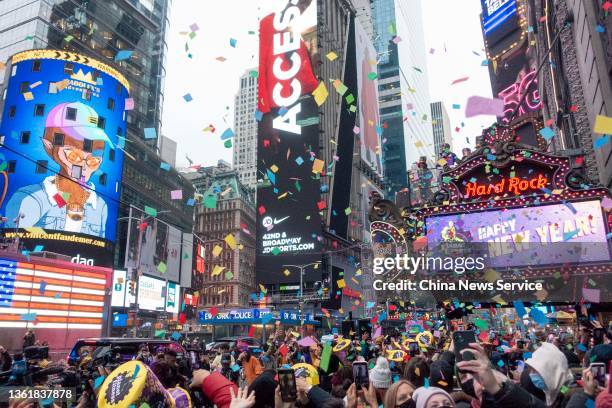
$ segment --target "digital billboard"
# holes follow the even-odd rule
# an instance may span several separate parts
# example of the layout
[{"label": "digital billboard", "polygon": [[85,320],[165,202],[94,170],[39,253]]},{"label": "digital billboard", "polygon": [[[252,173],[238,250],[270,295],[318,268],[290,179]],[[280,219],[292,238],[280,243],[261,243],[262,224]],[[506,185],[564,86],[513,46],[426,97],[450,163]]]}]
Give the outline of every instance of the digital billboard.
[{"label": "digital billboard", "polygon": [[0,130],[3,145],[0,149],[1,184],[4,191],[0,205],[0,213],[8,219],[1,227],[5,237],[17,237],[28,251],[49,251],[90,260],[97,266],[111,266],[113,262],[113,244],[115,240],[118,205],[121,183],[125,126],[125,101],[128,96],[129,87],[125,78],[110,66],[78,54],[48,50],[35,50],[19,53],[12,57],[6,70],[7,87],[2,99],[3,109]]},{"label": "digital billboard", "polygon": [[111,302],[111,307],[124,307],[125,303],[125,299],[127,283],[126,272],[125,270],[114,270],[113,275]]},{"label": "digital billboard", "polygon": [[180,273],[182,241],[182,232],[176,228],[131,206],[129,221],[130,225],[128,237],[125,264],[125,268],[134,268],[145,274],[151,275],[178,282]]},{"label": "digital billboard", "polygon": [[172,282],[168,282],[166,290],[166,312],[171,313],[178,313],[179,311],[181,297],[180,296],[180,286],[176,283]]},{"label": "digital billboard", "polygon": [[259,38],[258,110],[260,117],[258,128],[258,174],[260,179],[257,191],[257,255],[256,262],[257,278],[261,283],[295,280],[295,276],[288,276],[282,273],[284,264],[308,263],[317,261],[318,239],[321,233],[321,220],[318,212],[326,208],[326,203],[320,200],[320,177],[327,171],[321,160],[317,158],[319,143],[319,119],[318,108],[312,93],[318,87],[317,72],[318,68],[317,23],[316,2],[307,0],[281,2],[284,6],[261,20]]},{"label": "digital billboard", "polygon": [[426,219],[427,237],[430,249],[441,243],[487,243],[488,260],[487,265],[495,267],[558,264],[571,264],[581,262],[610,261],[610,253],[600,201],[586,201],[573,203],[545,205],[533,207],[448,215],[433,216]]},{"label": "digital billboard", "polygon": [[154,311],[164,311],[166,307],[166,281],[147,276],[141,275],[138,281],[138,289],[137,300],[139,309]]},{"label": "digital billboard", "polygon": [[361,159],[382,177],[383,171],[381,157],[381,138],[382,130],[379,115],[378,78],[371,79],[371,73],[377,73],[377,53],[369,37],[363,28],[358,19],[355,19],[356,68],[357,72],[359,103],[359,116],[361,147]]}]

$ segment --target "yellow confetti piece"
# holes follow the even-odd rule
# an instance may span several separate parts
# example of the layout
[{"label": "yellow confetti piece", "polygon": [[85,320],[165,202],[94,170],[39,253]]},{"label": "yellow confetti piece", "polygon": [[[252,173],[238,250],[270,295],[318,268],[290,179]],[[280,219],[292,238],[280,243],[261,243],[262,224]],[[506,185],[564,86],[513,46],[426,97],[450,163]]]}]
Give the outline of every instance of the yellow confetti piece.
[{"label": "yellow confetti piece", "polygon": [[218,265],[215,265],[213,270],[211,274],[212,277],[217,276],[221,274],[225,269],[226,268]]},{"label": "yellow confetti piece", "polygon": [[330,52],[326,54],[326,56],[329,61],[333,61],[337,59],[338,57],[338,56],[334,51],[330,51]]},{"label": "yellow confetti piece", "polygon": [[442,158],[437,161],[437,164],[441,166],[445,166],[447,163],[448,162],[444,159]]},{"label": "yellow confetti piece", "polygon": [[612,134],[612,117],[609,117],[601,115],[597,115],[596,118],[593,130],[595,133],[604,134]]},{"label": "yellow confetti piece", "polygon": [[315,159],[313,163],[312,169],[312,173],[317,174],[321,173],[323,169],[324,165],[324,161],[319,159]]},{"label": "yellow confetti piece", "polygon": [[230,232],[224,239],[224,240],[229,247],[233,250],[236,249],[237,245],[237,244],[233,235]]},{"label": "yellow confetti piece", "polygon": [[285,276],[289,276],[290,275],[290,271],[287,269],[286,268],[283,272]]},{"label": "yellow confetti piece", "polygon": [[265,294],[267,293],[267,290],[264,285],[260,284],[259,285],[260,291]]},{"label": "yellow confetti piece", "polygon": [[424,146],[422,142],[423,141],[416,141],[415,143],[415,147],[420,148],[422,148]]},{"label": "yellow confetti piece", "polygon": [[343,288],[346,286],[345,280],[343,279],[339,279],[337,282],[338,288],[342,289]]},{"label": "yellow confetti piece", "polygon": [[34,99],[33,93],[31,92],[25,92],[24,91],[23,96],[26,101],[30,101]]},{"label": "yellow confetti piece", "polygon": [[362,274],[362,269],[358,269],[355,273],[356,276],[361,276]]},{"label": "yellow confetti piece", "polygon": [[216,244],[212,251],[213,257],[218,257],[221,253],[223,248],[221,246],[217,245]]},{"label": "yellow confetti piece", "polygon": [[271,167],[270,165],[270,170],[275,173],[277,172],[279,168],[277,167],[279,166],[273,165]]},{"label": "yellow confetti piece", "polygon": [[329,94],[325,85],[323,81],[321,81],[317,87],[312,93],[316,102],[318,106],[321,106],[326,100]]},{"label": "yellow confetti piece", "polygon": [[26,231],[33,235],[45,235],[47,234],[45,230],[39,227],[28,227],[27,226]]},{"label": "yellow confetti piece", "polygon": [[278,196],[277,199],[279,200],[287,197],[288,193],[289,192],[284,192],[284,193]]}]

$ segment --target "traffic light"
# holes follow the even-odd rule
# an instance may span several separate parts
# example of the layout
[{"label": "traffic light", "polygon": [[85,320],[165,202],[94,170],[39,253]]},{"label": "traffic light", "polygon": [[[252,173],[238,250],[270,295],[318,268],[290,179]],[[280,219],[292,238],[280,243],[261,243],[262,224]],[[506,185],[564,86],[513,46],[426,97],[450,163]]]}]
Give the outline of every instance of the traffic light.
[{"label": "traffic light", "polygon": [[129,294],[133,296],[137,295],[136,294],[136,286],[135,281],[131,280],[130,279],[128,288],[129,290]]}]

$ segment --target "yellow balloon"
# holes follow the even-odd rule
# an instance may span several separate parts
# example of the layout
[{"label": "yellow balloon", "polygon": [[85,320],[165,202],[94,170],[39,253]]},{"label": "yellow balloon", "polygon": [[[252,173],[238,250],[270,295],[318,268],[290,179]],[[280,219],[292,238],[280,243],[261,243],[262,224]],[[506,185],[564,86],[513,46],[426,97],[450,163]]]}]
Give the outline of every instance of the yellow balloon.
[{"label": "yellow balloon", "polygon": [[339,352],[344,350],[349,346],[351,342],[350,339],[339,339],[337,343],[333,348],[333,352]]},{"label": "yellow balloon", "polygon": [[391,361],[397,362],[401,362],[403,361],[406,354],[403,350],[387,350],[387,359]]}]

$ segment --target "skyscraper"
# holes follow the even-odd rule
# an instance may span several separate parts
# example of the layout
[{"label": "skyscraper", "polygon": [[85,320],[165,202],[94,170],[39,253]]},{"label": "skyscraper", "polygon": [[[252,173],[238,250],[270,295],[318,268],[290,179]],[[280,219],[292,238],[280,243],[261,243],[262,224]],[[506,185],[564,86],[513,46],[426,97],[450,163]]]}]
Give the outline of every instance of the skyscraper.
[{"label": "skyscraper", "polygon": [[240,182],[253,191],[256,187],[257,179],[257,166],[256,162],[257,154],[257,122],[254,114],[257,108],[257,78],[250,73],[256,68],[247,70],[240,78],[240,86],[235,99],[234,129],[235,133],[233,156],[233,167],[237,171]]},{"label": "skyscraper", "polygon": [[[12,55],[20,51],[46,48],[76,52],[113,66],[126,77],[130,85],[130,97],[135,102],[132,110],[126,110],[125,159],[123,169],[119,218],[123,220],[129,215],[129,204],[142,208],[148,206],[156,209],[184,231],[191,231],[193,222],[193,207],[186,204],[193,193],[193,187],[173,169],[167,169],[157,151],[164,97],[165,57],[167,47],[165,37],[169,26],[168,15],[171,0],[69,0],[49,2],[35,0],[26,4],[19,0],[0,1],[0,61],[4,61]],[[117,226],[117,236],[115,256],[117,266],[123,266],[123,255],[127,233],[127,222],[119,222]],[[183,190],[184,200],[172,200],[170,191]],[[155,138],[145,138],[143,128],[155,128]],[[116,57],[120,51],[124,51],[123,56]]]},{"label": "skyscraper", "polygon": [[432,128],[429,124],[430,105],[421,5],[419,1],[372,0],[372,9],[375,37],[375,45],[378,55],[378,63],[380,118],[384,126],[383,137],[386,141],[383,148],[383,159],[388,193],[394,193],[407,185],[406,170],[422,156],[434,157]]},{"label": "skyscraper", "polygon": [[450,120],[448,113],[442,101],[431,103],[431,116],[433,133],[434,147],[436,160],[440,157],[440,153],[442,150],[441,146],[446,143],[450,145],[452,151],[452,138]]}]

